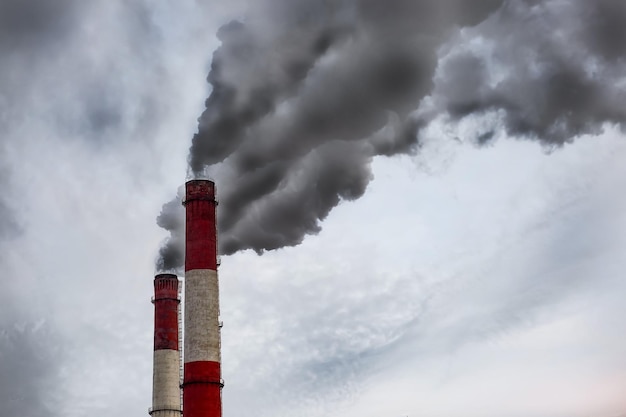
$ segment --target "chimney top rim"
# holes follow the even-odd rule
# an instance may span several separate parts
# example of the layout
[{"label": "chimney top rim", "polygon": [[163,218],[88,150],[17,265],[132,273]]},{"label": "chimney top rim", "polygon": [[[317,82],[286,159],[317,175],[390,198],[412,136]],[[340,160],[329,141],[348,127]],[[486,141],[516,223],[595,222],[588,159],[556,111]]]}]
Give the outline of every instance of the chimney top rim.
[{"label": "chimney top rim", "polygon": [[156,273],[154,277],[155,279],[174,278],[178,279],[178,275],[173,273],[169,273],[165,272],[166,273]]}]

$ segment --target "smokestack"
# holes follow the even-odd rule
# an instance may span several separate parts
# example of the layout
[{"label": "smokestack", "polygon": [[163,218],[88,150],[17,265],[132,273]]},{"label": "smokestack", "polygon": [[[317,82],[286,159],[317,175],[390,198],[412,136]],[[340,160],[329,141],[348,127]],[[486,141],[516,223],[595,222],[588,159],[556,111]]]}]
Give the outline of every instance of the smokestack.
[{"label": "smokestack", "polygon": [[155,309],[154,347],[153,368],[153,397],[152,406],[149,410],[149,414],[153,417],[181,417],[180,372],[179,329],[179,302],[178,292],[179,282],[177,276],[172,274],[160,274],[155,276],[154,287],[155,295],[153,301]]},{"label": "smokestack", "polygon": [[185,417],[222,417],[221,397],[222,385],[220,363],[221,359],[220,348],[219,300],[218,287],[217,264],[216,215],[215,183],[208,180],[191,180],[186,183],[186,197],[184,203],[186,210],[185,284],[184,365],[183,404]]}]

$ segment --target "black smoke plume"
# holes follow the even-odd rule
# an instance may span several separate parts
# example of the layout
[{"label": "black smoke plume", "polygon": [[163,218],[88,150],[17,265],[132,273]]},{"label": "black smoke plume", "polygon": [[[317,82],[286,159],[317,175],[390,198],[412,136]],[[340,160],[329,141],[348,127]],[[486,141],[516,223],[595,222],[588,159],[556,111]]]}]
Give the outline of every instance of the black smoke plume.
[{"label": "black smoke plume", "polygon": [[318,0],[267,0],[244,22],[230,22],[217,32],[222,46],[215,52],[208,80],[212,88],[189,153],[190,174],[195,177],[211,176],[218,180],[220,252],[227,255],[247,248],[261,252],[299,244],[306,235],[319,232],[320,223],[339,202],[361,197],[372,177],[370,166],[373,156],[416,152],[420,146],[420,131],[443,114],[451,122],[495,112],[500,123],[477,136],[476,143],[488,142],[498,128],[515,137],[530,137],[551,145],[561,145],[581,134],[599,132],[606,123],[623,123],[626,115],[624,108],[624,70],[626,42],[626,7],[622,1],[548,0],[471,1],[461,0],[340,0],[323,2]]},{"label": "black smoke plume", "polygon": [[624,78],[626,59],[626,30],[621,22],[626,22],[626,2],[606,0],[590,2],[581,1],[554,1],[537,2],[531,6],[524,2],[509,2],[501,12],[474,30],[472,35],[489,45],[489,51],[462,50],[442,62],[433,98],[436,114],[447,114],[453,121],[494,111],[500,121],[492,129],[504,129],[509,136],[536,139],[549,146],[560,146],[575,139],[579,135],[600,133],[605,124],[622,125],[626,118]]}]

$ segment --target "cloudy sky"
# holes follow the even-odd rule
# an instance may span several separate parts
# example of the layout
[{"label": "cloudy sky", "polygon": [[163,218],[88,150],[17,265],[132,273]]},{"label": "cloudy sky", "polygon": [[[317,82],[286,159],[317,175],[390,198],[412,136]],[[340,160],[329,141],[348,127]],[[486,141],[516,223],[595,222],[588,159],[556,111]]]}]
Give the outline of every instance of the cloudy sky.
[{"label": "cloudy sky", "polygon": [[391,0],[383,7],[376,1],[191,0],[163,1],[1,0],[0,11],[0,257],[3,272],[0,311],[0,417],[147,415],[152,385],[152,281],[160,250],[170,234],[154,221],[189,176],[208,173],[218,179],[224,248],[220,271],[223,332],[224,413],[228,416],[435,417],[608,417],[626,413],[626,278],[626,135],[623,130],[626,119],[626,7],[620,0],[527,0],[461,2]]}]

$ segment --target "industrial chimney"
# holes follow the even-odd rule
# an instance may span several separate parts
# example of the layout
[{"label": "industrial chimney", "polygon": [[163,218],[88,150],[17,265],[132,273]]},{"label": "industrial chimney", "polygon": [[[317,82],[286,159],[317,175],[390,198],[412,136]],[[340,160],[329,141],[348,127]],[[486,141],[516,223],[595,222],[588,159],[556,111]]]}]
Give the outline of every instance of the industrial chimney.
[{"label": "industrial chimney", "polygon": [[215,184],[208,180],[191,180],[186,183],[186,197],[184,203],[186,210],[185,286],[184,327],[184,360],[183,405],[185,417],[222,417],[221,399],[222,384],[220,364],[221,360],[220,347],[219,299],[217,265],[216,214]]},{"label": "industrial chimney", "polygon": [[154,283],[154,297],[153,302],[155,309],[153,372],[153,397],[152,406],[149,410],[149,414],[153,417],[181,417],[180,372],[179,333],[179,301],[178,292],[179,282],[177,276],[172,274],[160,274],[155,276]]}]

